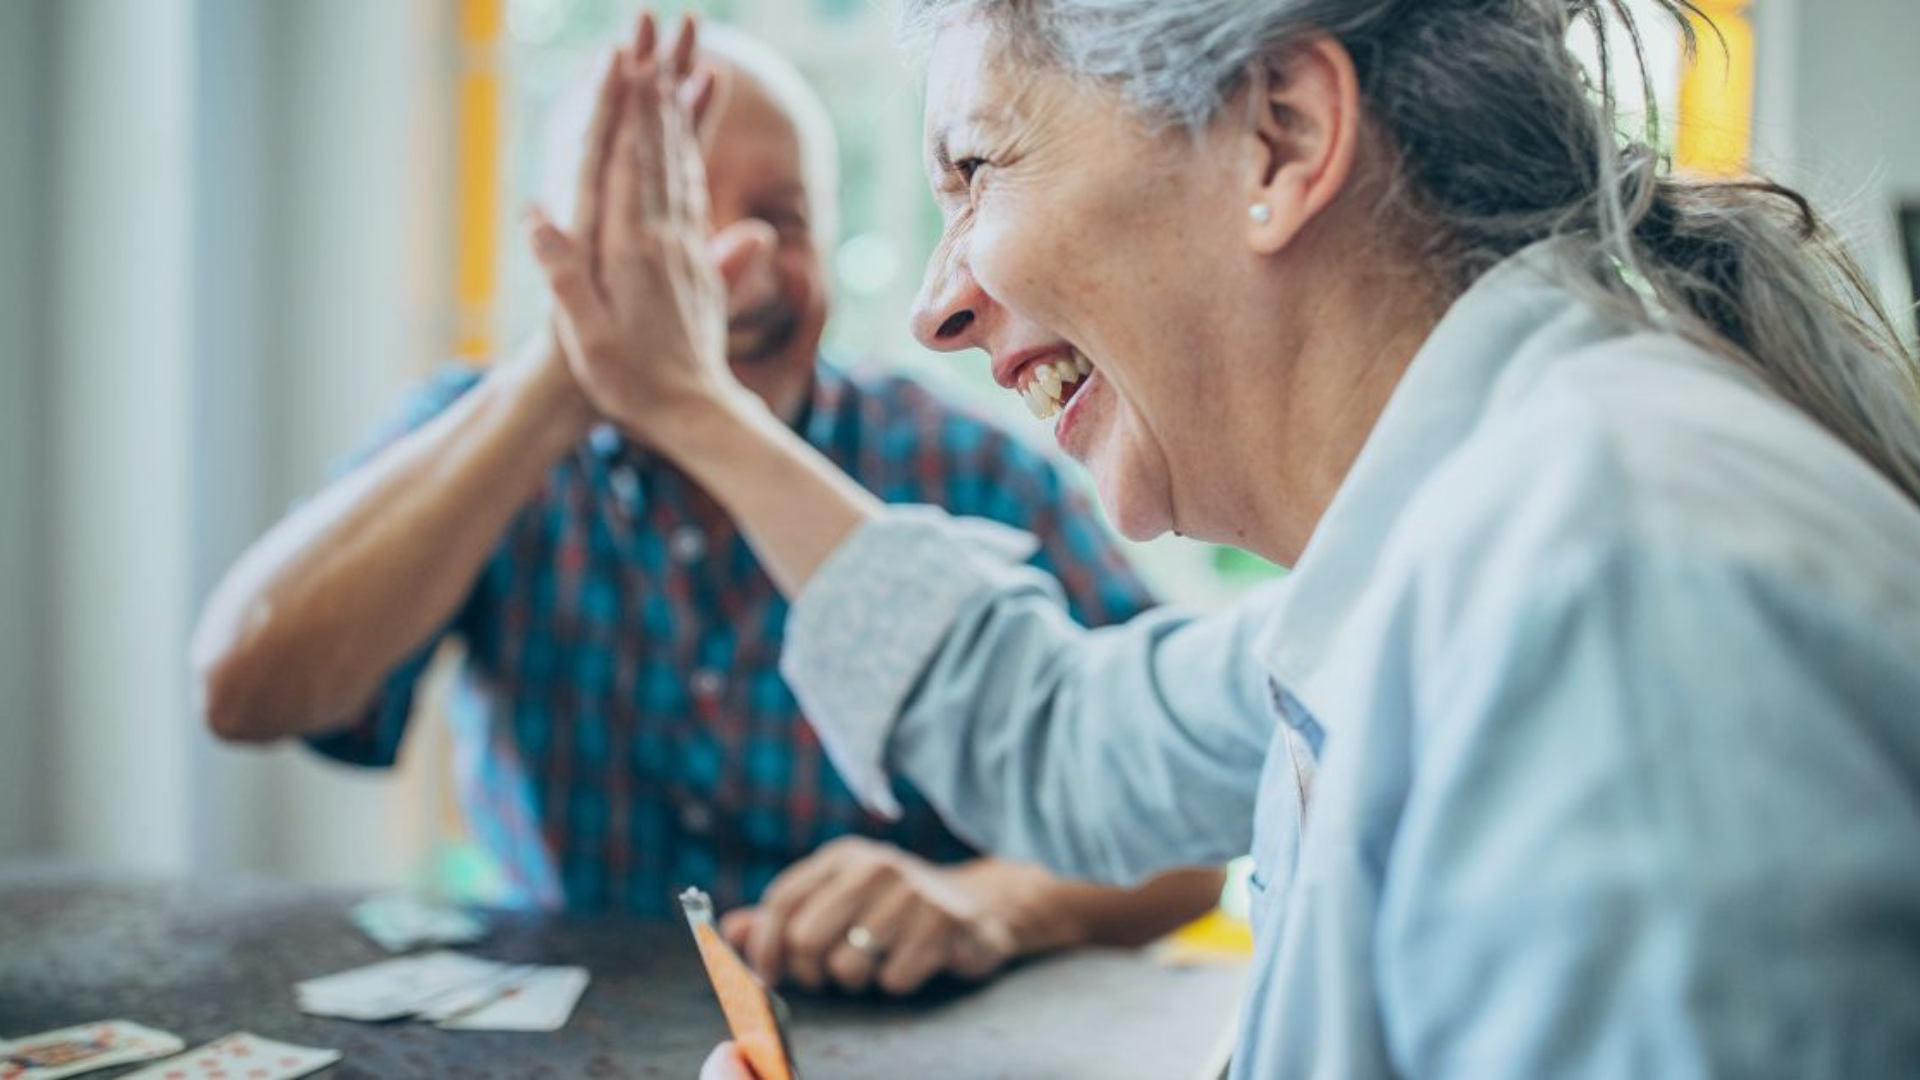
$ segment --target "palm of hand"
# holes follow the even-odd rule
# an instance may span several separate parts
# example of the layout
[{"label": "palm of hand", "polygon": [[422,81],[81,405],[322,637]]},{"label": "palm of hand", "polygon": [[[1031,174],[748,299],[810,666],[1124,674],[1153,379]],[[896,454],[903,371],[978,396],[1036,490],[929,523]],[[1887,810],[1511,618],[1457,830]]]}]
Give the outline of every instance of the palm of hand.
[{"label": "palm of hand", "polygon": [[616,54],[600,86],[582,170],[576,222],[569,233],[534,213],[532,245],[556,301],[555,330],[575,379],[595,409],[635,438],[651,442],[663,439],[667,420],[703,402],[742,392],[725,360],[727,293],[708,255],[707,189],[697,130],[712,89],[711,73],[695,72],[693,23],[685,20],[666,55],[656,55],[652,19],[643,18],[635,41]]}]

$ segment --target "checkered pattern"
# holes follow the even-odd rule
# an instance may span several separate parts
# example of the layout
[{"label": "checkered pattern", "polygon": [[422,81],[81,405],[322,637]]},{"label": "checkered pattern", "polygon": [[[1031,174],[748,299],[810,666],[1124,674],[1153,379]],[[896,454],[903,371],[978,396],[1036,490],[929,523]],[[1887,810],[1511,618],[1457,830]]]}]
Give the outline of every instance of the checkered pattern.
[{"label": "checkered pattern", "polygon": [[[459,637],[467,648],[452,707],[460,791],[474,833],[503,866],[515,902],[537,907],[665,913],[679,888],[701,886],[724,908],[755,899],[781,869],[834,837],[854,833],[880,838],[944,862],[969,856],[918,794],[902,784],[903,820],[888,823],[865,813],[825,757],[776,668],[787,606],[721,508],[684,476],[603,428],[553,469],[541,494],[517,517],[454,620],[390,676],[383,690],[350,729],[310,741],[325,755],[379,768],[396,760],[421,672],[444,637]],[[1091,625],[1123,620],[1152,603],[1081,494],[1068,485],[1050,460],[984,421],[897,377],[852,376],[823,363],[801,432],[809,442],[886,501],[928,503],[1028,529],[1042,540],[1035,563],[1060,578],[1076,616]],[[427,383],[355,461],[436,415],[479,380],[474,373],[456,370]]]}]

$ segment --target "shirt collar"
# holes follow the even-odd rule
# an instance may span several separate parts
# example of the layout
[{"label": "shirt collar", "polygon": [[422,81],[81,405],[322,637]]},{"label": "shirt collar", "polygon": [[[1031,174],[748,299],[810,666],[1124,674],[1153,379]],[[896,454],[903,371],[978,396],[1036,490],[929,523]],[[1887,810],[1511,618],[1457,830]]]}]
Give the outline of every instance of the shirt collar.
[{"label": "shirt collar", "polygon": [[1516,254],[1489,271],[1453,304],[1413,359],[1281,591],[1266,625],[1254,638],[1254,649],[1273,677],[1311,709],[1317,696],[1313,678],[1327,663],[1394,533],[1399,514],[1452,450],[1462,444],[1499,396],[1501,381],[1548,359],[1525,346],[1568,307],[1572,297],[1555,276],[1556,242],[1548,240]]}]

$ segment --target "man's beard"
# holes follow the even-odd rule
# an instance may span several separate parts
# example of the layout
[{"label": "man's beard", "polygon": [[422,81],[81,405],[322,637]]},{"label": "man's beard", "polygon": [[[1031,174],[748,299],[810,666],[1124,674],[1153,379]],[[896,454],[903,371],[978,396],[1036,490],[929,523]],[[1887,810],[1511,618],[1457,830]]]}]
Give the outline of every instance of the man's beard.
[{"label": "man's beard", "polygon": [[751,364],[769,359],[782,353],[793,341],[800,324],[799,313],[789,305],[776,301],[737,315],[729,321],[727,344],[730,361],[739,364]]}]

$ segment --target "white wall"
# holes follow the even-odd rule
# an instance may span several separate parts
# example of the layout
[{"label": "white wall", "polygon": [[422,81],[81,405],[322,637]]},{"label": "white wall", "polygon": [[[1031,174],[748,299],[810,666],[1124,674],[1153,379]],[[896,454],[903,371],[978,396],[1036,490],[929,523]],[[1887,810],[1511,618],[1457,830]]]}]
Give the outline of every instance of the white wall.
[{"label": "white wall", "polygon": [[1757,163],[1789,184],[1803,189],[1833,216],[1894,303],[1909,305],[1913,302],[1898,244],[1895,213],[1899,200],[1920,201],[1920,36],[1920,3],[1913,0],[1756,0],[1760,88],[1756,122]]},{"label": "white wall", "polygon": [[45,843],[40,783],[42,752],[39,734],[41,641],[39,633],[41,527],[45,510],[38,481],[39,383],[46,368],[40,346],[40,232],[35,223],[45,164],[40,151],[44,92],[37,44],[43,39],[41,9],[31,4],[0,4],[0,240],[0,364],[0,857],[37,849]]}]

